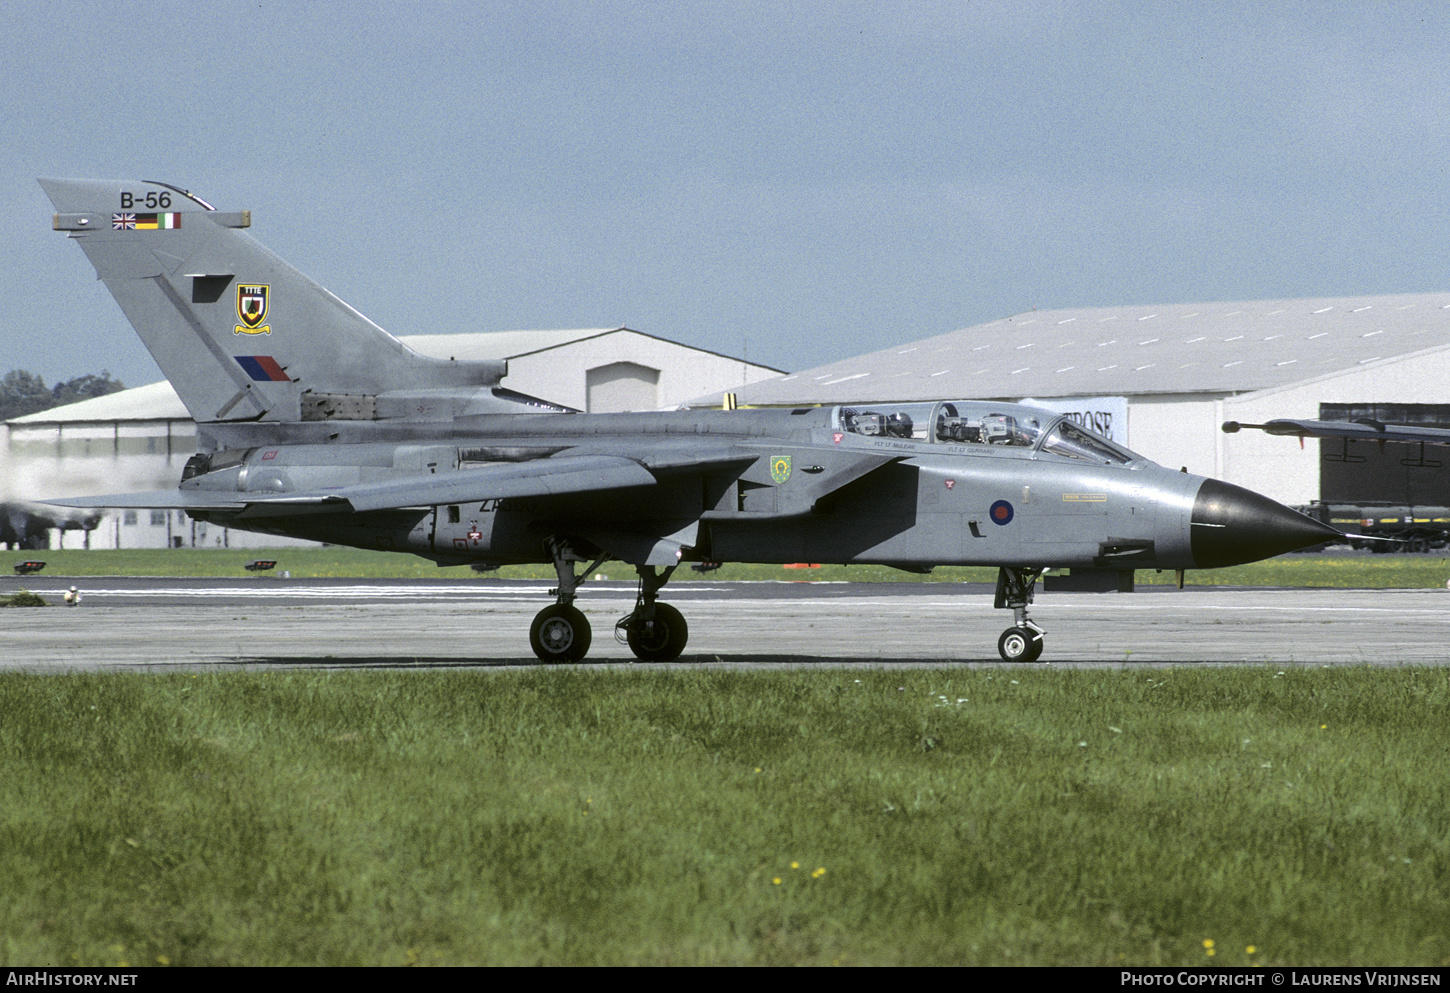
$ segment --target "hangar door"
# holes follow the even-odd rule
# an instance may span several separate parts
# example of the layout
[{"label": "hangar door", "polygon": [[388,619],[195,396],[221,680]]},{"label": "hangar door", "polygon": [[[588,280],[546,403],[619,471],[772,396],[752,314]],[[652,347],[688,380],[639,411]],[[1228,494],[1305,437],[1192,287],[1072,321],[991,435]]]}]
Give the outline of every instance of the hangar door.
[{"label": "hangar door", "polygon": [[659,405],[659,370],[630,362],[618,362],[586,370],[587,412],[594,413],[656,410]]}]

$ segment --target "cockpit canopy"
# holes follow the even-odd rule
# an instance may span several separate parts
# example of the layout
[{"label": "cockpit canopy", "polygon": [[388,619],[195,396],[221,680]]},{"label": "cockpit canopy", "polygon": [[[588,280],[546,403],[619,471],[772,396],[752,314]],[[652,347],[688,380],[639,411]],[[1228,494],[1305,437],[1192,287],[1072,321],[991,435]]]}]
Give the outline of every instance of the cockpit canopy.
[{"label": "cockpit canopy", "polygon": [[834,430],[848,434],[929,444],[976,445],[1015,447],[1098,463],[1127,464],[1139,459],[1138,455],[1074,422],[1069,416],[1025,405],[976,401],[943,401],[927,403],[900,403],[839,406],[833,411]]}]

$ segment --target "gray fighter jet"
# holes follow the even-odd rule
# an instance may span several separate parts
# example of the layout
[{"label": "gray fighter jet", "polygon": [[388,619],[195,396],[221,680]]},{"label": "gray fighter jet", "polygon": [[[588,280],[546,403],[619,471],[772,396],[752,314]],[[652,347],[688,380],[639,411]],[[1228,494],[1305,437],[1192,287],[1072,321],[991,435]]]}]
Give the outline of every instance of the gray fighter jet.
[{"label": "gray fighter jet", "polygon": [[1357,419],[1353,421],[1332,421],[1289,419],[1274,419],[1262,424],[1251,424],[1229,421],[1222,423],[1222,432],[1231,434],[1246,429],[1262,430],[1268,435],[1298,437],[1302,441],[1306,438],[1390,441],[1437,444],[1450,444],[1450,429],[1386,423],[1370,419]]},{"label": "gray fighter jet", "polygon": [[62,510],[58,507],[46,506],[25,501],[2,501],[0,505],[0,545],[31,549],[43,548],[50,529],[91,531],[97,526],[103,515],[97,511],[82,512]]},{"label": "gray fighter jet", "polygon": [[673,660],[686,647],[687,622],[658,595],[682,561],[874,563],[920,572],[941,564],[998,566],[996,606],[1014,612],[997,648],[1007,662],[1034,662],[1043,650],[1043,628],[1028,616],[1037,579],[1047,567],[1117,571],[1219,567],[1256,560],[1338,537],[1338,532],[1245,488],[1164,468],[1051,412],[1015,404],[964,400],[797,409],[585,414],[503,389],[504,363],[442,361],[417,354],[249,237],[250,212],[225,212],[168,183],[40,180],[57,211],[52,226],[76,239],[200,427],[198,448],[175,491],[56,501],[70,506],[174,508],[229,527],[423,556],[441,564],[552,562],[560,583],[531,626],[531,647],[542,661],[582,660],[592,638],[587,618],[573,605],[579,585],[606,559],[633,565],[641,581],[636,606],[616,627],[641,660]]}]

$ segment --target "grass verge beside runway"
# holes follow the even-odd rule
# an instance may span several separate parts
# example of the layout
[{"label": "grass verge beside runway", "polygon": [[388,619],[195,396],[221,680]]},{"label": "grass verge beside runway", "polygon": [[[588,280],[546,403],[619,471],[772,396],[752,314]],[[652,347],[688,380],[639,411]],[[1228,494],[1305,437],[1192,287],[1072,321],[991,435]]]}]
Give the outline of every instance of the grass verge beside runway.
[{"label": "grass verge beside runway", "polygon": [[1041,667],[984,671],[691,672],[587,670],[0,675],[0,958],[6,965],[413,964],[1450,964],[1450,784],[1444,728],[1450,681],[1447,670],[1272,668],[1064,671]]},{"label": "grass verge beside runway", "polygon": [[[11,553],[15,562],[39,558],[47,563],[41,577],[139,576],[196,577],[254,577],[263,582],[289,572],[292,578],[451,578],[480,576],[466,566],[442,568],[413,555],[332,547],[303,547],[267,550],[190,549],[162,550],[49,550]],[[1346,555],[1319,554],[1284,556],[1244,566],[1188,572],[1188,586],[1220,585],[1361,588],[1444,588],[1450,579],[1450,557],[1438,555]],[[682,566],[672,582],[702,580],[909,582],[996,582],[995,567],[941,567],[924,576],[881,566],[846,566],[825,564],[812,568],[771,565],[728,564],[705,575]],[[550,565],[504,567],[485,576],[553,581],[555,577]],[[1164,584],[1176,581],[1172,572],[1137,571],[1138,584]],[[609,562],[599,571],[615,579],[633,579],[631,567]],[[272,572],[248,573],[243,566],[257,559],[274,559],[278,564]]]}]

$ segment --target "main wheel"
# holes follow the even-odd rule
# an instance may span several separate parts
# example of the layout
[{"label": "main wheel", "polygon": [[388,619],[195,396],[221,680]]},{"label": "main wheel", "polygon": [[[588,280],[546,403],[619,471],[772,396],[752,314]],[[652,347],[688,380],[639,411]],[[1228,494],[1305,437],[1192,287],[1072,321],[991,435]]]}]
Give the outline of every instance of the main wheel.
[{"label": "main wheel", "polygon": [[539,659],[545,662],[577,662],[584,658],[590,646],[592,635],[589,623],[581,611],[571,606],[555,604],[540,611],[533,621],[530,632],[531,647]]},{"label": "main wheel", "polygon": [[999,653],[1004,661],[1011,663],[1033,663],[1039,658],[1043,649],[1043,639],[1030,629],[1019,627],[1012,627],[1002,633],[998,645]]},{"label": "main wheel", "polygon": [[626,633],[628,645],[633,653],[641,660],[657,662],[672,661],[681,654],[688,640],[688,627],[681,613],[669,604],[656,603],[654,608],[655,616],[650,630],[646,632],[646,624],[642,622],[631,624]]}]

